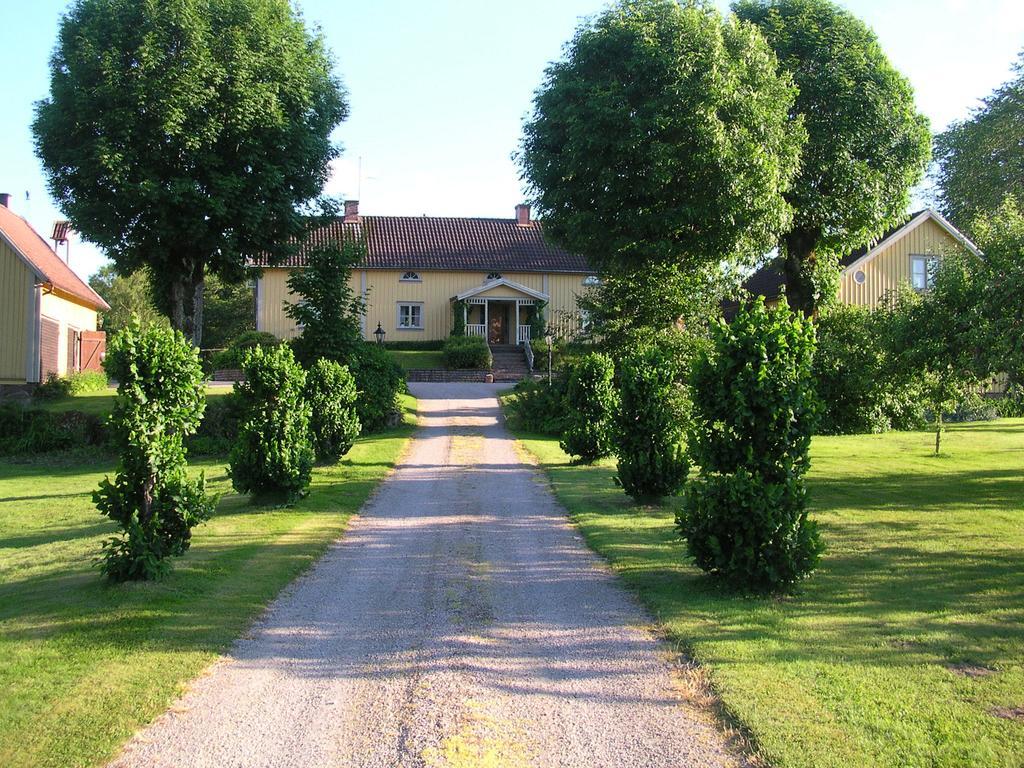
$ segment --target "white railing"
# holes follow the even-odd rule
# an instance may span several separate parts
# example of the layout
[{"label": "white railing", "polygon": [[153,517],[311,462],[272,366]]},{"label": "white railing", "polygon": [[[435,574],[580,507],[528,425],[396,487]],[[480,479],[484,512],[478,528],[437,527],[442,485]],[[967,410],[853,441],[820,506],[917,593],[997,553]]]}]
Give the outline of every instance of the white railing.
[{"label": "white railing", "polygon": [[528,341],[524,346],[525,357],[527,362],[528,369],[531,373],[534,369],[534,355],[532,346]]},{"label": "white railing", "polygon": [[466,335],[471,336],[486,337],[486,325],[482,324],[466,324]]},{"label": "white railing", "polygon": [[518,325],[517,334],[517,344],[526,344],[528,345],[531,339],[531,325]]}]

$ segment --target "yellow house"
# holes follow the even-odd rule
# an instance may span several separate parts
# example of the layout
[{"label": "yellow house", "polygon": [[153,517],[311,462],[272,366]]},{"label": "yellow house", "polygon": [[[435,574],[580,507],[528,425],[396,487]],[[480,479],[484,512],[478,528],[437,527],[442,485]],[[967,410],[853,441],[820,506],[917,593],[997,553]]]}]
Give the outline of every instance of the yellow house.
[{"label": "yellow house", "polygon": [[[929,208],[910,215],[906,222],[892,229],[872,245],[854,251],[841,260],[842,270],[839,289],[839,300],[846,304],[875,308],[887,293],[903,284],[908,284],[917,291],[928,290],[936,264],[946,255],[954,253],[971,253],[977,256],[982,255],[977,247],[938,213]],[[773,299],[781,294],[784,281],[781,270],[776,262],[757,271],[745,284],[750,293]]]},{"label": "yellow house", "polygon": [[[452,330],[455,312],[462,312],[468,335],[482,336],[492,345],[517,345],[530,341],[532,313],[540,307],[546,320],[568,336],[578,329],[583,319],[577,307],[577,297],[597,278],[584,260],[546,242],[538,221],[531,219],[529,205],[517,206],[515,219],[435,217],[360,216],[357,200],[345,203],[345,214],[319,232],[316,239],[322,242],[341,242],[343,238],[361,238],[367,247],[366,258],[350,276],[353,291],[365,296],[368,311],[363,319],[363,336],[370,341],[379,326],[388,341],[434,341],[446,338]],[[256,283],[257,329],[284,338],[294,337],[301,331],[285,313],[285,306],[297,300],[286,285],[290,271],[304,267],[304,256],[301,252],[281,266],[264,268]]]},{"label": "yellow house", "polygon": [[51,373],[59,375],[85,369],[99,370],[104,341],[103,332],[97,332],[97,312],[109,308],[105,301],[78,277],[26,220],[14,213],[9,206],[10,195],[2,194],[0,198],[0,387],[20,387],[41,382]]}]

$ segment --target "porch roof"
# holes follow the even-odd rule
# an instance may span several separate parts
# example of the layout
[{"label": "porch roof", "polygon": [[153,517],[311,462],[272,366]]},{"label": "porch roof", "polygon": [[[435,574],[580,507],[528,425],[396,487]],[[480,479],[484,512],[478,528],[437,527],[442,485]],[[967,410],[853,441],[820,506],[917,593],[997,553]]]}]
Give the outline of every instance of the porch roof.
[{"label": "porch roof", "polygon": [[[451,299],[455,301],[462,301],[479,295],[500,287],[508,288],[511,292],[520,294],[524,297],[546,302],[549,300],[549,294],[535,290],[521,284],[505,278],[500,278],[494,280],[486,281],[482,284],[459,294]],[[496,300],[521,298],[513,295],[511,296],[496,296],[483,298],[492,298]]]}]

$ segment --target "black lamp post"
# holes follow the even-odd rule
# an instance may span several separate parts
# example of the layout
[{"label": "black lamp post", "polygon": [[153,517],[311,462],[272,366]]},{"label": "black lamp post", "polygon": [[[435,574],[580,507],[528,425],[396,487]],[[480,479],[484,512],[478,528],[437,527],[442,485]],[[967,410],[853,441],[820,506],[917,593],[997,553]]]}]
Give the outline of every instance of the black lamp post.
[{"label": "black lamp post", "polygon": [[373,333],[376,339],[377,345],[383,346],[386,333],[382,327],[379,321],[376,329]]}]

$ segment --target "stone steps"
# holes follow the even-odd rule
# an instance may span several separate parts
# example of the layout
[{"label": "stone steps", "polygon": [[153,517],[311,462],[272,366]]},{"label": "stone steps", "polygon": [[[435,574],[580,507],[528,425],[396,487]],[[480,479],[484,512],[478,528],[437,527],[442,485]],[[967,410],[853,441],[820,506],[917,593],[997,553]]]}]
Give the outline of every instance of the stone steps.
[{"label": "stone steps", "polygon": [[492,371],[495,381],[504,382],[517,382],[529,375],[525,354],[522,347],[518,345],[491,345],[492,361]]}]

